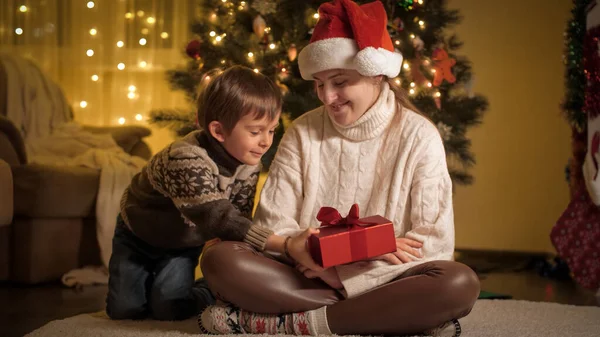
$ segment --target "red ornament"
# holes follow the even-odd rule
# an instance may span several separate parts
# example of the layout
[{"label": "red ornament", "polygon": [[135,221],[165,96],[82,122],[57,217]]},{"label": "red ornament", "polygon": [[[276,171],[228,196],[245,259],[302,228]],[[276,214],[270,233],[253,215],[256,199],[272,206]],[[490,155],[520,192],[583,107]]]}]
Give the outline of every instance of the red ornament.
[{"label": "red ornament", "polygon": [[450,83],[454,83],[456,80],[455,76],[452,73],[452,66],[454,66],[456,62],[455,59],[450,58],[446,50],[442,48],[437,48],[432,55],[432,60],[434,60],[434,67],[435,71],[433,83],[434,86],[439,86],[444,79]]},{"label": "red ornament", "polygon": [[193,40],[188,43],[188,44],[186,48],[186,54],[190,57],[196,59],[200,58],[200,52],[201,42],[198,40]]}]

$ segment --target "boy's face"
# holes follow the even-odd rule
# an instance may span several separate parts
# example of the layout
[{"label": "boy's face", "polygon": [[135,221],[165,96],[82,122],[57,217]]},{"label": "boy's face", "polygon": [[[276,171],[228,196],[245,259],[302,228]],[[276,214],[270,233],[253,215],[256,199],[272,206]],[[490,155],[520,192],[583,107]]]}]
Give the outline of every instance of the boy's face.
[{"label": "boy's face", "polygon": [[242,117],[237,123],[231,132],[224,132],[222,138],[221,142],[228,153],[241,162],[247,165],[256,165],[260,163],[261,158],[270,147],[273,141],[274,132],[279,124],[279,114],[271,121],[267,115],[261,119],[255,119],[254,113],[249,113]]}]

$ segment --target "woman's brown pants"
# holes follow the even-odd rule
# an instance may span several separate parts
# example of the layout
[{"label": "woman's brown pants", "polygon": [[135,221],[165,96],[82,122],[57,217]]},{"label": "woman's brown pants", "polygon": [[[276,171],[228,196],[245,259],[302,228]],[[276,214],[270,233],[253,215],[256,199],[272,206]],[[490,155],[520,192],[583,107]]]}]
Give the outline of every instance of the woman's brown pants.
[{"label": "woman's brown pants", "polygon": [[374,334],[397,335],[417,333],[437,327],[448,321],[466,316],[472,308],[479,294],[480,286],[477,276],[470,268],[463,264],[451,261],[435,261],[423,263],[408,270],[395,280],[351,299],[344,299],[339,292],[333,289],[319,279],[309,279],[291,266],[262,254],[247,244],[238,242],[221,242],[209,248],[203,255],[201,266],[205,278],[210,288],[217,297],[248,311],[274,314],[307,311],[327,306],[327,319],[331,331],[337,335],[360,334]]}]

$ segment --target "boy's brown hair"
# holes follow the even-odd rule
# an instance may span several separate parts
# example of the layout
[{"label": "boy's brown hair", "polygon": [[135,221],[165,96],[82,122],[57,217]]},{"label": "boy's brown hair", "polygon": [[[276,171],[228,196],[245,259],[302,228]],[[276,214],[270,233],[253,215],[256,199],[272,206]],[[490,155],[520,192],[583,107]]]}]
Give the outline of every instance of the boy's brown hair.
[{"label": "boy's brown hair", "polygon": [[261,119],[266,116],[272,120],[276,118],[282,107],[282,97],[280,89],[267,77],[243,66],[233,66],[221,72],[214,71],[206,75],[202,81],[207,83],[201,90],[197,100],[198,116],[198,122],[205,131],[212,121],[217,121],[221,123],[226,131],[230,132],[241,118],[247,114],[253,113],[256,119]]}]

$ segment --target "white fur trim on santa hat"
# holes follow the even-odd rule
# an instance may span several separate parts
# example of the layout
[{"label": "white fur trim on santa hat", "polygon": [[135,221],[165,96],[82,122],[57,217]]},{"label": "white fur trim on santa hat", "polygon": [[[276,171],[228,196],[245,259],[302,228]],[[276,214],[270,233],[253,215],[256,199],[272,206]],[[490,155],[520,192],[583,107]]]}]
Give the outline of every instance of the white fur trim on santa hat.
[{"label": "white fur trim on santa hat", "polygon": [[395,77],[399,74],[403,58],[400,53],[392,52],[383,48],[377,48],[369,47],[365,48],[359,52],[355,39],[345,38],[330,38],[313,42],[303,48],[298,57],[299,68],[302,78],[306,80],[314,80],[312,75],[321,71],[333,69],[352,69],[357,70],[362,76],[370,76],[385,75],[391,78]]}]

